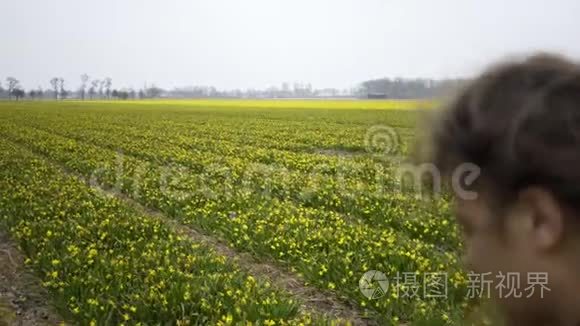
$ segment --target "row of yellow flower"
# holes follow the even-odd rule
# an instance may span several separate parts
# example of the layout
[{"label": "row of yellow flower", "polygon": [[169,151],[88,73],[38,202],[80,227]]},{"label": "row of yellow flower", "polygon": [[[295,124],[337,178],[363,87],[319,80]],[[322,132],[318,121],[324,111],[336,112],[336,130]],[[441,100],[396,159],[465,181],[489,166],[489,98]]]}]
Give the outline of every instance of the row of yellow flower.
[{"label": "row of yellow flower", "polygon": [[212,249],[176,235],[158,221],[139,214],[114,198],[103,196],[75,178],[67,176],[51,164],[17,145],[4,140],[0,144],[0,227],[8,230],[27,257],[26,264],[35,270],[52,294],[56,305],[66,319],[81,325],[147,325],[172,324],[186,325],[209,324],[307,325],[328,322],[297,310],[300,304],[288,294],[250,276],[235,263],[216,253]]},{"label": "row of yellow flower", "polygon": [[[33,125],[35,137],[45,137],[43,131],[50,135],[57,134],[75,141],[87,143],[119,152],[119,160],[129,156],[149,162],[158,162],[168,167],[166,181],[185,183],[193,176],[203,179],[205,192],[216,196],[232,189],[244,187],[278,199],[290,199],[305,206],[334,211],[376,226],[400,229],[412,236],[445,248],[453,248],[458,246],[457,232],[450,232],[449,219],[444,202],[435,202],[443,207],[430,204],[426,206],[411,195],[402,193],[404,189],[399,180],[394,179],[392,169],[364,156],[349,160],[317,154],[296,153],[288,151],[279,151],[284,155],[267,161],[250,154],[275,150],[255,147],[250,151],[242,153],[243,159],[237,156],[220,154],[204,149],[178,160],[180,153],[192,150],[188,145],[176,144],[176,137],[168,133],[163,142],[157,139],[158,135],[145,132],[141,135],[127,136],[118,128],[109,129],[110,125],[94,127],[94,123],[85,125],[77,122],[72,125],[69,120],[53,121],[49,120],[32,123],[19,121],[19,129],[24,124]],[[307,161],[309,170],[288,168],[283,164],[294,161],[299,162]],[[212,145],[218,149],[224,147],[221,141]],[[172,134],[181,134],[183,130],[175,129]]]}]

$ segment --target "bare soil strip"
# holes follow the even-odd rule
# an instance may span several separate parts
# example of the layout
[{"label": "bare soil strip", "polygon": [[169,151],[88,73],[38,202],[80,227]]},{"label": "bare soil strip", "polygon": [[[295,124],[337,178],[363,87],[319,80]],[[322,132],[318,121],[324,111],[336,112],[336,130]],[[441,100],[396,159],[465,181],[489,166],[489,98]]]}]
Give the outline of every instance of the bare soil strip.
[{"label": "bare soil strip", "polygon": [[29,326],[60,325],[63,321],[48,303],[50,302],[48,294],[40,285],[40,281],[29,271],[24,266],[24,257],[10,240],[6,233],[0,231],[0,326]]},{"label": "bare soil strip", "polygon": [[250,254],[236,250],[212,236],[206,234],[166,216],[161,212],[142,205],[136,201],[120,193],[111,191],[95,185],[83,176],[69,169],[61,163],[36,152],[22,144],[18,143],[18,145],[25,148],[36,155],[44,159],[60,169],[62,173],[74,177],[83,182],[103,195],[116,198],[146,216],[157,219],[170,227],[175,233],[188,237],[194,241],[206,244],[214,248],[216,252],[237,262],[244,269],[254,276],[267,280],[273,285],[290,293],[302,302],[302,311],[311,312],[345,320],[344,325],[377,325],[375,318],[371,317],[372,313],[365,313],[357,307],[355,303],[339,298],[336,293],[308,285],[302,278],[282,267],[274,261],[263,259],[259,261]]}]

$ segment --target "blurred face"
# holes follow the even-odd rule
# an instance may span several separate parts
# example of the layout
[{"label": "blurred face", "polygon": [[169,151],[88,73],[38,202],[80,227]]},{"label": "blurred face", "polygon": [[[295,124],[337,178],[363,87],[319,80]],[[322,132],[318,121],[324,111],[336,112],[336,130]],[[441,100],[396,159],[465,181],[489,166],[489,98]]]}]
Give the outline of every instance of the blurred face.
[{"label": "blurred face", "polygon": [[[570,326],[580,322],[580,269],[575,258],[578,254],[575,247],[565,243],[563,229],[564,213],[557,201],[548,193],[539,189],[531,189],[523,192],[513,204],[501,209],[494,209],[489,195],[481,192],[476,200],[463,200],[457,197],[455,211],[457,219],[463,231],[465,243],[465,262],[468,269],[474,271],[480,279],[491,282],[488,293],[484,293],[479,297],[495,299],[504,311],[509,322],[515,325],[551,325],[569,324],[564,320],[570,320]],[[485,283],[478,281],[477,285]],[[540,288],[545,285],[544,291]]]},{"label": "blurred face", "polygon": [[498,226],[494,223],[497,219],[485,201],[480,197],[476,200],[463,200],[459,199],[456,201],[455,214],[461,228],[464,240],[464,262],[469,270],[479,273],[496,271],[505,267],[506,259],[506,249],[501,237],[498,233]]}]

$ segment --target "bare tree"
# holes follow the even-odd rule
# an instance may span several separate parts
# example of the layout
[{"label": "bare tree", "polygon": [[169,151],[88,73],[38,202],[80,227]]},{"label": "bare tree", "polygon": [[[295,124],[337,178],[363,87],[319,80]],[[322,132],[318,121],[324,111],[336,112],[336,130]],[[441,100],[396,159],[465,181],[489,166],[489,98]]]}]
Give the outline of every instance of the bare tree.
[{"label": "bare tree", "polygon": [[64,80],[61,76],[58,81],[59,81],[59,87],[60,95],[61,99],[65,99],[68,94],[68,93],[64,88]]},{"label": "bare tree", "polygon": [[43,89],[39,86],[36,92],[37,98],[42,99],[44,95],[44,93]]},{"label": "bare tree", "polygon": [[105,85],[105,81],[103,80],[99,82],[99,94],[100,98],[103,98],[103,90]]},{"label": "bare tree", "polygon": [[123,100],[127,100],[129,97],[130,96],[128,91],[126,90],[120,90],[122,91],[118,91],[118,95],[119,99]]},{"label": "bare tree", "polygon": [[86,73],[81,75],[81,80],[80,95],[82,100],[85,100],[86,89],[89,78],[89,77]]},{"label": "bare tree", "polygon": [[155,86],[156,85],[152,85],[152,86],[146,89],[145,91],[145,95],[150,98],[156,98],[160,96],[163,92],[163,89],[160,88]]},{"label": "bare tree", "polygon": [[14,90],[19,86],[19,82],[16,78],[12,77],[8,77],[6,80],[8,89],[8,93],[10,101],[12,99],[12,95],[14,95]]},{"label": "bare tree", "polygon": [[91,86],[89,89],[89,94],[91,101],[95,95],[100,84],[100,81],[95,79],[91,81]]},{"label": "bare tree", "polygon": [[25,96],[25,91],[19,88],[16,88],[12,90],[12,94],[16,99],[17,101]]},{"label": "bare tree", "polygon": [[55,77],[50,80],[50,83],[54,91],[54,95],[56,100],[58,100],[59,90],[59,78]]},{"label": "bare tree", "polygon": [[104,81],[105,85],[104,84],[106,91],[106,95],[107,99],[110,99],[111,93],[112,79],[110,77],[106,77]]}]

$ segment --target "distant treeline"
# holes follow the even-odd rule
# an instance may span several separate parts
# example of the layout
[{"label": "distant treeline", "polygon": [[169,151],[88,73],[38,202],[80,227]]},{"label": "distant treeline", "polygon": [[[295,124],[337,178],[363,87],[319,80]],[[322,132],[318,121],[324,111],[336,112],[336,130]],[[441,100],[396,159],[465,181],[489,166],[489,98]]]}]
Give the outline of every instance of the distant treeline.
[{"label": "distant treeline", "polygon": [[410,99],[439,97],[453,92],[467,82],[467,79],[447,79],[443,80],[425,79],[381,78],[362,82],[359,97],[376,98]]},{"label": "distant treeline", "polygon": [[21,85],[19,80],[13,77],[6,78],[5,83],[0,82],[0,98],[18,100],[26,98],[31,100],[42,99],[49,99],[60,100],[69,99],[94,100],[98,99],[103,100],[109,100],[116,99],[120,100],[139,99],[154,98],[161,97],[165,91],[155,86],[146,87],[136,90],[132,88],[124,88],[118,89],[113,87],[112,79],[108,78],[91,80],[87,74],[81,75],[81,85],[76,89],[71,89],[67,88],[64,78],[55,77],[50,80],[51,88],[47,89],[40,87],[26,90]]},{"label": "distant treeline", "polygon": [[57,100],[70,99],[93,100],[97,99],[116,100],[126,100],[156,98],[373,98],[402,99],[433,98],[452,92],[468,80],[462,79],[447,79],[443,80],[425,79],[384,78],[366,81],[356,87],[348,89],[339,89],[333,88],[315,89],[309,84],[293,83],[284,83],[279,87],[274,86],[264,89],[250,89],[220,90],[211,86],[194,86],[178,88],[167,90],[154,86],[145,86],[139,89],[127,88],[114,88],[112,78],[92,79],[84,73],[80,79],[80,86],[75,89],[68,88],[63,78],[55,77],[50,80],[51,87],[47,89],[40,88],[24,90],[17,78],[7,77],[4,83],[0,82],[0,98],[19,100],[24,98],[33,100],[38,99],[53,99]]}]

